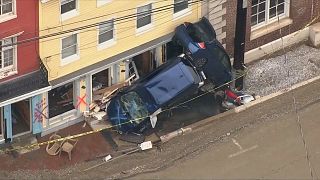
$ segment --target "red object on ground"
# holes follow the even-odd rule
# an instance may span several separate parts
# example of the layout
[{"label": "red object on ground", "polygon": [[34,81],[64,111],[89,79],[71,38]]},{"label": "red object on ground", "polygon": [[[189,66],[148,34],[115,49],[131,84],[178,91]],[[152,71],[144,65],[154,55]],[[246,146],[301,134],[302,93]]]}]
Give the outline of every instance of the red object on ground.
[{"label": "red object on ground", "polygon": [[235,93],[228,89],[227,90],[226,88],[225,93],[229,98],[236,100],[238,97]]}]

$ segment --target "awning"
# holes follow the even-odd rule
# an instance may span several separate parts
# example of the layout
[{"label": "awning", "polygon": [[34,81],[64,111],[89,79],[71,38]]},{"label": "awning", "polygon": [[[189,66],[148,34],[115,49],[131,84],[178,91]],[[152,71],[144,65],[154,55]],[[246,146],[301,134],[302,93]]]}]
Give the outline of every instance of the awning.
[{"label": "awning", "polygon": [[172,40],[173,33],[170,33],[166,35],[136,47],[129,50],[116,55],[94,64],[81,69],[73,72],[60,78],[50,81],[50,84],[54,87],[73,81],[82,76],[93,73],[96,69],[100,69],[108,66],[113,63],[133,57],[151,49],[153,49],[160,45],[161,45],[168,42]]},{"label": "awning", "polygon": [[23,76],[16,77],[18,78],[15,79],[6,81],[2,83],[0,83],[0,107],[17,102],[30,97],[37,95],[50,90],[52,88],[51,87],[48,82],[44,77],[40,70],[39,70]]}]

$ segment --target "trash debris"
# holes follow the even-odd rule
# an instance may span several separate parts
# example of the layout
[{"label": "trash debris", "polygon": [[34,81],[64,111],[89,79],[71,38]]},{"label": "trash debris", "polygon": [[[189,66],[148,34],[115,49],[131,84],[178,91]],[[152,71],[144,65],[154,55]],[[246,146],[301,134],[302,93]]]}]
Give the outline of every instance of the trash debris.
[{"label": "trash debris", "polygon": [[104,160],[106,162],[110,160],[111,158],[112,160],[112,156],[110,155],[109,155],[105,157]]},{"label": "trash debris", "polygon": [[181,128],[177,130],[167,134],[160,137],[161,142],[163,143],[167,142],[173,138],[179,136],[183,135],[192,131],[192,129],[190,128]]},{"label": "trash debris", "polygon": [[255,95],[245,94],[245,93],[241,91],[231,90],[230,88],[226,88],[228,89],[225,89],[225,95],[224,99],[221,104],[222,107],[226,109],[232,109],[236,107],[241,105],[246,104],[256,99]]},{"label": "trash debris", "polygon": [[139,145],[139,147],[140,147],[142,151],[147,150],[152,148],[152,142],[150,141],[146,141],[148,142],[144,142]]},{"label": "trash debris", "polygon": [[108,162],[110,162],[114,160],[118,159],[127,155],[140,151],[144,151],[150,149],[152,149],[153,145],[152,147],[152,142],[150,141],[146,141],[148,142],[144,142],[140,144],[138,144],[138,146],[134,148],[130,148],[127,152],[123,151],[120,152],[125,152],[125,153],[115,157],[112,157],[110,154],[106,156],[103,158],[103,162],[100,163],[83,170],[84,172],[95,168],[100,166]]},{"label": "trash debris", "polygon": [[145,138],[146,137],[141,134],[133,133],[125,133],[127,134],[122,134],[119,139],[123,141],[129,142],[132,143],[140,144],[140,143],[144,142]]}]

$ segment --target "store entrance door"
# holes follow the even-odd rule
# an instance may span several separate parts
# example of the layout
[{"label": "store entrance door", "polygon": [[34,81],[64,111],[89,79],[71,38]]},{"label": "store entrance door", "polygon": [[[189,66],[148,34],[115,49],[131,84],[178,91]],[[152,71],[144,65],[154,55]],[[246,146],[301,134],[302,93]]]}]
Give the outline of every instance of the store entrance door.
[{"label": "store entrance door", "polygon": [[31,113],[30,112],[30,99],[26,99],[15,103],[11,105],[12,123],[12,130],[13,136],[21,135],[31,131],[30,126]]}]

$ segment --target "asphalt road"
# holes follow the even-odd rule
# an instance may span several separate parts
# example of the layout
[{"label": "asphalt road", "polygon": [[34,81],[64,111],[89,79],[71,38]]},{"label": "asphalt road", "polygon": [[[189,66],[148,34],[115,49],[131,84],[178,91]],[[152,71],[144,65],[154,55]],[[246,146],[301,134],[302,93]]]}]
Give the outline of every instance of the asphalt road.
[{"label": "asphalt road", "polygon": [[[297,113],[288,113],[282,116],[274,118],[272,121],[261,123],[253,128],[249,128],[236,135],[227,137],[224,142],[218,144],[210,147],[194,158],[186,160],[183,162],[177,163],[166,169],[154,173],[141,175],[133,178],[136,179],[196,179],[202,178],[227,179],[258,179],[262,178],[271,179],[320,179],[320,147],[319,143],[320,133],[320,102],[316,102],[300,110],[297,117]],[[312,169],[312,177],[309,162],[306,157],[306,150],[303,140],[305,140],[310,160],[310,166]],[[298,121],[298,115],[300,120],[302,129],[303,137],[302,137]]]},{"label": "asphalt road", "polygon": [[[320,90],[320,79],[290,92],[249,108],[239,113],[235,113],[221,117],[204,126],[193,129],[191,133],[175,138],[148,151],[138,152],[104,164],[89,171],[83,170],[101,163],[101,160],[86,162],[56,171],[38,171],[34,172],[24,171],[7,173],[12,179],[60,179],[121,179],[125,178],[142,179],[159,178],[163,179],[184,178],[192,179],[207,178],[235,179],[260,178],[311,179],[310,172],[305,155],[305,151],[295,113],[295,109],[293,105],[293,96],[295,97],[300,119],[310,156],[310,161],[313,168],[313,174],[315,178],[320,178],[320,148],[319,144],[320,130],[319,114]],[[181,119],[193,119],[192,113],[186,113],[189,109],[181,109]],[[209,102],[206,112],[209,112],[211,107]],[[203,110],[199,108],[197,114]],[[204,99],[205,102],[213,99]]]}]

